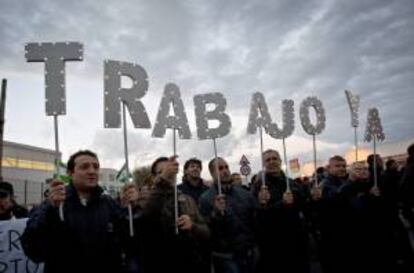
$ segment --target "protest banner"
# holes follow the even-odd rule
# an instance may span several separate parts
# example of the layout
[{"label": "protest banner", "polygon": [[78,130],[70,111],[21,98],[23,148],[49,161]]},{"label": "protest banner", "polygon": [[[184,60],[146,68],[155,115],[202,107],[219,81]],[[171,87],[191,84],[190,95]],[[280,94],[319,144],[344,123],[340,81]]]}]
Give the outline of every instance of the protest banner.
[{"label": "protest banner", "polygon": [[6,221],[0,221],[0,273],[43,273],[43,264],[38,264],[33,262],[25,255],[21,245],[20,238],[24,231],[26,226],[27,218],[22,219],[14,219]]}]

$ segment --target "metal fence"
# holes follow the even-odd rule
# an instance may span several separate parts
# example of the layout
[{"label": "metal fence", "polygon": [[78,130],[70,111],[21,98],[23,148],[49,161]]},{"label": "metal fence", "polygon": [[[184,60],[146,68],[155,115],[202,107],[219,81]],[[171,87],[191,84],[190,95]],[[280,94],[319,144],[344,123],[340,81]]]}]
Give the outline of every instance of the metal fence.
[{"label": "metal fence", "polygon": [[44,193],[47,188],[47,186],[45,182],[26,180],[13,179],[9,179],[5,178],[5,181],[9,182],[13,185],[15,198],[18,204],[30,207],[36,204],[39,204],[43,199]]}]

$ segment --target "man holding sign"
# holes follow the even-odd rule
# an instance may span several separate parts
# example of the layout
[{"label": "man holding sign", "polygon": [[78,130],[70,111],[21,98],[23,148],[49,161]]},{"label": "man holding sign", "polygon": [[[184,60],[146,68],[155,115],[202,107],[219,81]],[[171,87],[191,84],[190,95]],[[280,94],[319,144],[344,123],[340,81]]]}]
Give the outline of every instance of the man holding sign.
[{"label": "man holding sign", "polygon": [[[60,180],[53,180],[50,185],[48,199],[32,212],[28,221],[26,229],[22,237],[22,245],[27,256],[36,262],[45,262],[44,273],[83,272],[87,273],[94,272],[109,273],[120,272],[121,266],[121,242],[127,231],[122,232],[123,220],[121,208],[108,196],[104,195],[102,188],[98,186],[99,168],[99,162],[96,154],[88,150],[84,150],[71,155],[67,165],[67,170],[72,182],[66,186]],[[130,194],[131,190],[127,185],[123,190],[123,202],[127,203],[137,199],[136,194]],[[58,209],[62,202],[65,221],[60,221]]]},{"label": "man holding sign", "polygon": [[263,159],[265,170],[265,184],[262,183],[262,175],[258,175],[259,181],[255,186],[254,192],[260,205],[260,209],[257,211],[258,233],[258,242],[261,254],[259,265],[259,272],[273,272],[275,267],[279,272],[305,273],[309,270],[307,262],[306,250],[307,242],[307,237],[303,221],[303,211],[305,203],[305,199],[304,192],[295,184],[289,179],[290,189],[287,188],[286,179],[285,175],[281,168],[281,159],[279,153],[275,150],[270,149],[263,152]]},{"label": "man holding sign", "polygon": [[[214,272],[219,273],[249,273],[254,272],[255,260],[257,256],[257,249],[255,248],[254,233],[254,215],[256,207],[256,203],[251,193],[237,186],[233,186],[231,173],[227,162],[222,158],[218,157],[209,161],[209,170],[211,175],[214,180],[214,185],[201,196],[199,201],[200,211],[208,223],[211,231],[211,241]],[[218,183],[219,178],[221,182],[222,194],[219,194]]]},{"label": "man holding sign", "polygon": [[[178,218],[176,219],[174,213],[174,186],[179,169],[179,165],[176,159],[176,155],[169,158],[165,157],[161,157],[155,160],[151,168],[152,175],[154,176],[154,186],[148,198],[148,202],[142,210],[142,214],[138,217],[134,226],[139,239],[135,244],[136,250],[136,255],[145,273],[172,272],[188,273],[197,272],[205,272],[205,265],[202,259],[202,247],[207,245],[210,233],[208,227],[199,213],[196,203],[189,195],[178,193]],[[176,225],[178,226],[178,235],[175,229]]]}]

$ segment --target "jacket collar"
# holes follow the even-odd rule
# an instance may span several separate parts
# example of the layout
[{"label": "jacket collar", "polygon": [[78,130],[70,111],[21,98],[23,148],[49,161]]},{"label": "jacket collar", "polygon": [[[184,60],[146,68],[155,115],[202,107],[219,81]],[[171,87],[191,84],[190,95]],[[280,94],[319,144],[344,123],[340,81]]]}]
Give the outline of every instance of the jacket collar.
[{"label": "jacket collar", "polygon": [[198,179],[197,184],[195,187],[184,175],[182,179],[184,185],[186,185],[186,186],[191,188],[194,189],[203,188],[201,187],[205,184],[203,184],[203,180],[200,178]]},{"label": "jacket collar", "polygon": [[[232,190],[233,192],[233,187],[232,183],[228,183],[230,184],[221,184],[222,193],[225,194],[231,194]],[[218,193],[218,185],[216,181],[214,184],[214,188],[217,193]]]},{"label": "jacket collar", "polygon": [[[67,199],[70,200],[75,200],[81,203],[80,198],[76,189],[72,183],[70,183],[66,188]],[[98,184],[92,191],[91,195],[87,202],[87,204],[90,204],[95,202],[100,199],[101,195],[103,194],[103,190]]]}]

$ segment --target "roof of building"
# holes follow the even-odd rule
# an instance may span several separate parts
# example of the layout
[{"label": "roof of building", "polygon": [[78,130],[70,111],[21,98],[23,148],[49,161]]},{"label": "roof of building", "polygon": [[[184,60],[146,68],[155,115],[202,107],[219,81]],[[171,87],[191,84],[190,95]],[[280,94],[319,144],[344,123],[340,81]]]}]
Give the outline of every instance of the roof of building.
[{"label": "roof of building", "polygon": [[[28,150],[40,152],[52,154],[54,155],[55,154],[55,150],[38,147],[25,144],[18,143],[9,141],[4,141],[4,146],[6,146],[20,148]],[[60,153],[59,153],[60,155],[62,154]]]}]

